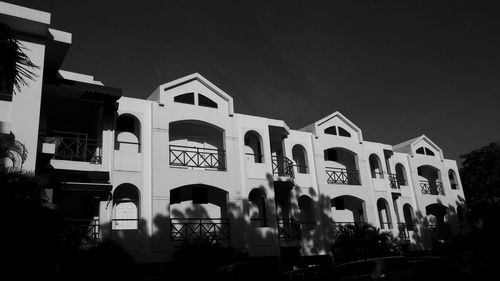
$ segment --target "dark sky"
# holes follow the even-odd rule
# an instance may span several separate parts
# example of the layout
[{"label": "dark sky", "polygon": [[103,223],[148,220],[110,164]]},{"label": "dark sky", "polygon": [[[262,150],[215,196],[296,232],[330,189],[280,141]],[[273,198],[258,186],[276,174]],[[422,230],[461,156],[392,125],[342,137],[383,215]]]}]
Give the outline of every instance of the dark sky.
[{"label": "dark sky", "polygon": [[287,1],[66,1],[42,1],[6,0],[13,3],[52,13],[52,27],[73,33],[73,43],[63,69],[90,74],[107,85],[121,87],[125,96],[146,98],[158,85],[197,71],[234,98],[236,112],[285,120],[290,127],[297,129],[338,110],[362,128],[366,140],[395,144],[425,133],[443,148],[445,157],[458,160],[460,155],[500,139],[500,7],[500,1]]}]

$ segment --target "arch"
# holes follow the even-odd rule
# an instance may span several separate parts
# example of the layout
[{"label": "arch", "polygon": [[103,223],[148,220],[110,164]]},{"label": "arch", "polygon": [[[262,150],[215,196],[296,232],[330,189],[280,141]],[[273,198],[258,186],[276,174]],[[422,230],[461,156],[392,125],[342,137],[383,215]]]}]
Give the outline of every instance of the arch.
[{"label": "arch", "polygon": [[224,133],[224,129],[210,123],[198,120],[181,120],[169,123],[169,138],[170,166],[180,166],[195,169],[203,169],[226,170],[225,164]]},{"label": "arch", "polygon": [[430,165],[422,165],[417,168],[417,172],[419,177],[419,182],[421,189],[422,194],[440,195],[438,194],[445,195],[442,183],[439,169]]},{"label": "arch", "polygon": [[205,219],[206,218],[227,218],[227,208],[228,192],[220,188],[203,184],[191,184],[178,187],[170,190],[170,217],[182,219],[189,218]]},{"label": "arch", "polygon": [[449,179],[450,183],[451,189],[455,189],[454,190],[458,189],[458,181],[457,176],[454,170],[453,169],[449,169],[448,174]]},{"label": "arch", "polygon": [[263,163],[263,159],[264,159],[263,155],[262,140],[261,135],[256,132],[252,130],[245,132],[244,139],[244,146],[245,152],[244,150],[245,155],[250,161],[252,158],[255,163]]},{"label": "arch", "polygon": [[334,148],[329,148],[324,150],[324,158],[326,167],[327,179],[327,183],[334,184],[339,184],[360,185],[361,183],[359,175],[358,166],[357,162],[358,158],[357,154],[347,149],[343,148],[336,147]]},{"label": "arch", "polygon": [[434,203],[429,205],[425,207],[426,213],[426,215],[429,216],[429,225],[441,226],[445,224],[445,220],[447,212],[447,207],[439,203]]},{"label": "arch", "polygon": [[314,203],[312,199],[308,196],[307,195],[303,195],[298,198],[298,205],[300,212],[301,218],[300,220],[303,225],[303,229],[304,228],[308,230],[311,230],[315,228],[315,212]]},{"label": "arch", "polygon": [[267,220],[267,197],[264,191],[258,188],[255,188],[250,191],[248,198],[249,202],[251,203],[250,208],[250,220],[255,223],[260,227],[268,227]]},{"label": "arch", "polygon": [[116,230],[129,230],[138,229],[139,213],[140,207],[140,193],[136,186],[128,183],[125,183],[120,185],[114,190],[113,195],[113,203],[112,222],[113,220],[112,228]]},{"label": "arch", "polygon": [[378,213],[381,229],[392,229],[392,220],[391,218],[389,206],[387,202],[384,198],[379,198],[377,201],[377,207]]},{"label": "arch", "polygon": [[332,218],[334,222],[339,224],[350,223],[363,223],[367,222],[366,216],[366,212],[365,201],[359,198],[353,196],[345,195],[341,195],[343,196],[338,196],[330,200],[332,208]]},{"label": "arch", "polygon": [[414,230],[414,212],[412,206],[409,204],[407,203],[403,205],[403,212],[405,224],[407,229],[410,230]]},{"label": "arch", "polygon": [[377,154],[371,154],[369,157],[369,161],[372,178],[383,178],[383,171],[380,159]]},{"label": "arch", "polygon": [[198,105],[200,106],[212,108],[218,108],[218,104],[212,100],[205,96],[201,94],[198,94]]},{"label": "arch", "polygon": [[399,186],[406,186],[407,184],[407,179],[406,170],[402,163],[397,163],[395,167],[396,175],[396,179]]},{"label": "arch", "polygon": [[116,132],[117,130],[115,145],[117,150],[131,152],[136,152],[140,153],[141,133],[141,124],[138,118],[130,113],[125,113],[118,116],[116,124]]},{"label": "arch", "polygon": [[292,151],[292,156],[295,163],[296,168],[297,172],[303,174],[307,174],[308,172],[308,166],[307,153],[305,149],[302,145],[298,144],[297,144],[293,146]]}]

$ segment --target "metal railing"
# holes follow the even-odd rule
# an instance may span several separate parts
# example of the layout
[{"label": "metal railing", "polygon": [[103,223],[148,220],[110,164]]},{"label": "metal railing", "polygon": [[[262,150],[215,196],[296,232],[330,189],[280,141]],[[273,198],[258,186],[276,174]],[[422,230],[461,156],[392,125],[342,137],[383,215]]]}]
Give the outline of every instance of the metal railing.
[{"label": "metal railing", "polygon": [[428,225],[427,228],[430,233],[431,239],[434,241],[440,241],[447,240],[451,239],[452,234],[452,230],[450,226],[451,225],[443,224],[441,225]]},{"label": "metal railing", "polygon": [[253,159],[255,163],[263,163],[263,156],[262,154],[246,153],[244,154],[247,156],[251,156]]},{"label": "metal railing", "polygon": [[422,181],[421,179],[420,184],[422,194],[439,195],[444,195],[444,189],[442,183],[438,181]]},{"label": "metal railing", "polygon": [[328,177],[327,179],[327,183],[332,184],[342,184],[355,185],[359,185],[361,184],[359,178],[359,171],[357,170],[351,170],[340,168],[338,168],[326,167],[326,172]]},{"label": "metal railing", "polygon": [[372,178],[376,178],[383,179],[383,172],[379,172],[374,170],[371,170],[371,174]]},{"label": "metal railing", "polygon": [[341,233],[344,231],[348,230],[350,228],[359,228],[369,224],[365,222],[333,222],[333,228],[335,237],[336,237]]},{"label": "metal railing", "polygon": [[286,157],[284,156],[273,156],[272,159],[272,163],[273,175],[282,176],[286,176],[292,178],[294,178],[294,171],[293,167],[294,165],[292,161]]},{"label": "metal railing", "polygon": [[400,239],[405,240],[410,240],[410,231],[414,231],[414,225],[408,225],[404,223],[398,223],[398,227],[399,233],[398,235]]},{"label": "metal railing", "polygon": [[300,222],[294,219],[290,218],[278,218],[278,237],[280,240],[291,239],[300,239],[301,235],[301,229]]},{"label": "metal railing", "polygon": [[96,245],[100,243],[100,237],[99,233],[100,227],[100,221],[98,217],[93,219],[72,219],[68,221],[68,227],[67,232],[70,237],[75,237],[80,239],[80,247],[91,247]]},{"label": "metal railing", "polygon": [[392,222],[381,222],[380,225],[381,225],[381,229],[385,229],[389,230],[392,229]]},{"label": "metal railing", "polygon": [[303,174],[307,174],[309,173],[308,166],[306,165],[296,165],[298,164],[294,165],[296,168],[297,173]]},{"label": "metal railing", "polygon": [[230,239],[229,230],[229,219],[221,218],[209,218],[205,219],[195,218],[187,218],[183,219],[170,219],[170,241],[189,241],[204,240],[213,241],[228,240]]},{"label": "metal railing", "polygon": [[170,157],[170,165],[177,166],[199,168],[215,169],[220,170],[225,170],[225,150],[194,147],[183,146],[175,145],[169,145]]},{"label": "metal railing", "polygon": [[402,186],[406,186],[407,184],[406,180],[404,178],[400,177],[395,176],[397,177],[396,178],[397,182],[400,187]]},{"label": "metal railing", "polygon": [[395,189],[400,189],[399,181],[398,180],[396,174],[393,174],[389,173],[388,176],[389,181],[390,185],[390,188]]},{"label": "metal railing", "polygon": [[90,139],[86,133],[80,133],[60,131],[41,131],[39,134],[39,138],[42,143],[55,144],[55,151],[53,159],[87,162],[94,164],[102,164],[102,143],[100,139]]},{"label": "metal railing", "polygon": [[136,230],[140,228],[140,224],[141,220],[139,219],[112,219],[112,229],[115,230]]}]

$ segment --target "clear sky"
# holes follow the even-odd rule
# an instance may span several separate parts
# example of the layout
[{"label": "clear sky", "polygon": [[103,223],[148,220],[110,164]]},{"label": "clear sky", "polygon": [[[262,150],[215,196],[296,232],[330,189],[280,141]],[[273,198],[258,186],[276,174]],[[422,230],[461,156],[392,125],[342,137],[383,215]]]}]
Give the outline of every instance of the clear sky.
[{"label": "clear sky", "polygon": [[125,96],[146,98],[158,85],[197,71],[234,98],[235,112],[285,120],[291,128],[298,129],[338,110],[360,127],[366,140],[394,144],[425,134],[442,147],[446,158],[459,159],[459,155],[500,139],[500,1],[334,1],[216,1],[165,0],[161,1],[78,1],[59,0],[47,1],[5,0],[12,3],[52,13],[52,27],[73,33],[73,43],[64,65],[64,69],[93,75],[107,85],[122,88]]}]

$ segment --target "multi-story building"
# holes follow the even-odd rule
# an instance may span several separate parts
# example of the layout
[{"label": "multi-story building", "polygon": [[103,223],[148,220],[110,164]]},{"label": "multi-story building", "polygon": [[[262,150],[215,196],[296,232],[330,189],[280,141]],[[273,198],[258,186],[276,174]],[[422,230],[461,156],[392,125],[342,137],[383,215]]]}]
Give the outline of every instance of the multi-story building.
[{"label": "multi-story building", "polygon": [[122,97],[119,89],[107,87],[90,76],[59,70],[71,42],[71,34],[49,29],[50,14],[0,2],[0,20],[22,34],[34,62],[40,66],[38,79],[8,101],[2,101],[2,125],[32,151],[24,168],[56,176],[60,184],[52,189],[52,200],[66,210],[71,218],[89,232],[92,239],[111,239],[121,244],[141,261],[167,260],[176,246],[185,241],[207,239],[242,249],[252,256],[307,255],[329,254],[337,233],[346,224],[371,224],[411,244],[412,249],[428,249],[443,231],[460,232],[464,222],[464,195],[455,161],[444,158],[442,149],[424,135],[396,145],[383,144],[364,140],[361,129],[337,111],[301,129],[290,129],[285,121],[235,113],[232,97],[197,73],[161,85],[146,99]]}]

